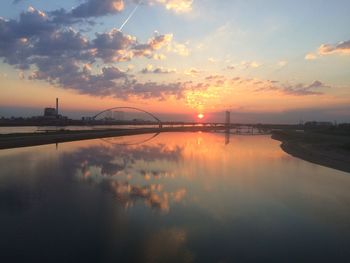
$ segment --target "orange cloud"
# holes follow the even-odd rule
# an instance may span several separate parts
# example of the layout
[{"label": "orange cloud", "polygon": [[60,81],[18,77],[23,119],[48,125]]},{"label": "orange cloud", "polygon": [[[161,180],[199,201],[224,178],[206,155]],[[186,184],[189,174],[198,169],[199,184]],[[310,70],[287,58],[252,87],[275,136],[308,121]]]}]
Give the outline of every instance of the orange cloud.
[{"label": "orange cloud", "polygon": [[153,1],[162,4],[166,7],[166,9],[175,11],[177,13],[182,13],[189,12],[192,10],[193,0],[155,0]]}]

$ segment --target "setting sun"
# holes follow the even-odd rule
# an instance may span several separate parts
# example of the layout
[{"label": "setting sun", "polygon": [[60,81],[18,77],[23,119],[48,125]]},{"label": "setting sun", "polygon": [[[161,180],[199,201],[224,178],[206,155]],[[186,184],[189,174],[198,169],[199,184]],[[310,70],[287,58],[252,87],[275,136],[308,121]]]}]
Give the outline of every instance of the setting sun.
[{"label": "setting sun", "polygon": [[205,117],[204,114],[200,113],[200,115],[199,113],[197,117],[200,119],[203,119]]}]

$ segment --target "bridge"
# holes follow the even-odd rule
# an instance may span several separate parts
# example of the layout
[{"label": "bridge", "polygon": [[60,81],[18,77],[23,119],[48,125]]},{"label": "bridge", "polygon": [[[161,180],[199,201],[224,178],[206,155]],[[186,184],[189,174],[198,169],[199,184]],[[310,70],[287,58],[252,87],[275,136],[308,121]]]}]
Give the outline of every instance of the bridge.
[{"label": "bridge", "polygon": [[[242,134],[247,135],[260,135],[265,134],[270,132],[268,129],[258,128],[252,125],[231,124],[231,113],[228,111],[226,111],[225,116],[225,123],[209,123],[187,122],[163,122],[157,117],[153,114],[145,110],[139,108],[133,107],[114,107],[102,111],[91,118],[95,121],[98,117],[110,112],[110,116],[113,116],[113,110],[133,110],[144,113],[148,115],[154,120],[155,120],[159,127],[160,128],[154,131],[154,135],[143,141],[141,143],[151,140],[156,137],[162,132],[169,131],[184,131],[190,128],[196,128],[201,130],[205,130],[213,132],[225,133],[225,143],[226,145],[230,143],[230,135],[238,135]],[[131,143],[133,144],[114,140],[119,137],[112,138],[103,138],[102,140],[106,142],[111,144],[126,145],[132,145],[136,142]],[[138,125],[142,127],[142,123]]]},{"label": "bridge", "polygon": [[102,115],[109,112],[113,112],[115,110],[134,110],[139,112],[144,113],[153,118],[160,128],[161,128],[165,125],[169,127],[180,126],[180,127],[189,126],[198,126],[198,125],[206,127],[215,127],[224,126],[228,127],[230,124],[230,113],[226,111],[226,123],[210,123],[190,122],[172,122],[166,121],[168,122],[163,122],[157,117],[153,114],[148,111],[139,108],[133,107],[114,107],[102,111],[95,115],[90,119],[93,121],[97,121],[97,118]]},{"label": "bridge", "polygon": [[153,114],[147,111],[134,107],[114,107],[102,111],[97,114],[91,118],[94,120],[96,120],[97,117],[103,115],[105,113],[115,110],[121,110],[125,109],[138,111],[146,114],[150,116],[158,123],[160,129],[161,127],[162,129],[162,121]]},{"label": "bridge", "polygon": [[[197,127],[225,129],[236,129],[236,131],[231,131],[228,133],[242,134],[240,133],[252,134],[254,133],[254,129],[259,130],[259,135],[263,131],[265,132],[271,129],[273,127],[268,127],[257,124],[247,124],[231,123],[231,113],[228,111],[225,112],[225,122],[196,122],[162,121],[154,114],[148,111],[135,107],[129,107],[119,106],[104,110],[94,115],[91,119],[94,123],[90,123],[93,124],[99,125],[97,118],[108,112],[112,112],[116,110],[133,110],[138,112],[145,113],[153,119],[160,129],[165,128],[176,128],[183,127],[181,128],[190,127]],[[149,122],[140,122],[125,121],[116,123],[113,122],[108,124],[115,125],[121,124],[121,123],[129,125],[136,125],[140,126],[145,125],[149,125]],[[248,130],[250,131],[243,131]]]}]

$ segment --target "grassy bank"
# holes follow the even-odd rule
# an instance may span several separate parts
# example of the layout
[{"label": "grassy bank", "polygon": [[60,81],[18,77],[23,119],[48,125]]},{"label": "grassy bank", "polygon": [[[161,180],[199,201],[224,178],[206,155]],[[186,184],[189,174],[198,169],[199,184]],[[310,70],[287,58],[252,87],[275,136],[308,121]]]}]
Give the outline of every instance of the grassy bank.
[{"label": "grassy bank", "polygon": [[336,169],[350,173],[350,136],[346,133],[333,132],[329,130],[314,130],[305,132],[293,131],[274,131],[272,135],[272,139],[278,140],[282,142],[281,147],[287,153],[310,162]]}]

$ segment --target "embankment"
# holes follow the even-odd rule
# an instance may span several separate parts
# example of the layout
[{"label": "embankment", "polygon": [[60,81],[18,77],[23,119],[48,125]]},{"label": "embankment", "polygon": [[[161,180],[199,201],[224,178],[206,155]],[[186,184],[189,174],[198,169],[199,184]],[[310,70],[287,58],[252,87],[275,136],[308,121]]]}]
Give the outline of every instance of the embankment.
[{"label": "embankment", "polygon": [[344,136],[325,134],[314,132],[280,131],[274,131],[271,138],[282,142],[281,147],[284,151],[293,156],[313,163],[350,173],[350,136]]}]

